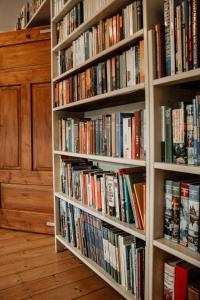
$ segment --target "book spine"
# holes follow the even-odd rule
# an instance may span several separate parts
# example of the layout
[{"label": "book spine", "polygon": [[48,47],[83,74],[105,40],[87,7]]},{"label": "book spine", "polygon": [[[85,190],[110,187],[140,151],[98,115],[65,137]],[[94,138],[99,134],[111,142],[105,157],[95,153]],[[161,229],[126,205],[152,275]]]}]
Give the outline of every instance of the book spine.
[{"label": "book spine", "polygon": [[197,252],[199,251],[199,247],[200,241],[199,236],[200,232],[199,228],[199,224],[200,218],[199,220],[200,212],[200,203],[199,199],[200,195],[200,186],[198,185],[194,185],[190,184],[189,189],[189,213],[190,215],[189,220],[190,220],[189,224],[188,237],[188,248],[195,252]]},{"label": "book spine", "polygon": [[166,72],[166,76],[171,75],[171,52],[170,35],[170,5],[169,1],[171,0],[164,0],[164,16],[165,34],[165,60]]},{"label": "book spine", "polygon": [[165,115],[165,124],[166,128],[165,129],[166,135],[165,152],[165,161],[169,163],[172,163],[172,112],[171,108],[166,108]]},{"label": "book spine", "polygon": [[166,180],[165,183],[165,205],[164,222],[164,237],[167,239],[172,239],[172,193],[173,181],[169,180]]},{"label": "book spine", "polygon": [[180,244],[184,246],[187,246],[188,244],[188,235],[189,217],[189,184],[185,183],[181,183],[181,200],[180,219]]},{"label": "book spine", "polygon": [[178,182],[174,181],[172,187],[172,240],[177,243],[179,242],[180,230],[180,182]]},{"label": "book spine", "polygon": [[164,162],[165,162],[165,156],[166,140],[166,127],[165,120],[166,106],[161,106],[161,111],[160,109],[161,113],[161,161]]}]

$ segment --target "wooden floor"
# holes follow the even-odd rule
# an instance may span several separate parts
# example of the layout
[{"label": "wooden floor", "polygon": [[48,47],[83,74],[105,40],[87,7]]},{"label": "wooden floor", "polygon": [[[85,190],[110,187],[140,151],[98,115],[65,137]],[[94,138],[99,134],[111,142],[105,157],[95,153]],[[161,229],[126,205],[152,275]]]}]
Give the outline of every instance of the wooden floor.
[{"label": "wooden floor", "polygon": [[47,300],[56,299],[69,300],[67,299],[97,300],[110,299],[117,300],[124,299],[120,296],[102,280],[76,258],[68,251],[57,254],[54,251],[54,241],[53,237],[44,235],[19,232],[0,229],[0,300],[13,300],[22,299]]}]

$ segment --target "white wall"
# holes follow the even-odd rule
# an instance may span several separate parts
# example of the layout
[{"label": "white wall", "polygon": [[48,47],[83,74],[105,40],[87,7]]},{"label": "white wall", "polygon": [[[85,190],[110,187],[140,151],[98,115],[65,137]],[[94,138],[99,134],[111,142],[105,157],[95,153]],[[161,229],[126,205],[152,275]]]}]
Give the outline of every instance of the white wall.
[{"label": "white wall", "polygon": [[27,0],[0,0],[0,32],[9,31],[13,31],[15,28],[17,21],[18,16],[19,18],[19,14],[23,5],[26,1]]}]

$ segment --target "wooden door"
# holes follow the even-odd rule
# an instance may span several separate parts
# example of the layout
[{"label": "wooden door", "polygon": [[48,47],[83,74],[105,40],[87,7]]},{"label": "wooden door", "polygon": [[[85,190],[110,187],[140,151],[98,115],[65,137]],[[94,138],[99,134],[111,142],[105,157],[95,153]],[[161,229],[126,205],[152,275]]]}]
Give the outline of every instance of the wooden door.
[{"label": "wooden door", "polygon": [[0,227],[44,233],[52,233],[52,228],[47,225],[53,221],[52,169],[51,140],[51,95],[50,72],[50,34],[46,32],[46,27],[4,34],[0,34]]}]

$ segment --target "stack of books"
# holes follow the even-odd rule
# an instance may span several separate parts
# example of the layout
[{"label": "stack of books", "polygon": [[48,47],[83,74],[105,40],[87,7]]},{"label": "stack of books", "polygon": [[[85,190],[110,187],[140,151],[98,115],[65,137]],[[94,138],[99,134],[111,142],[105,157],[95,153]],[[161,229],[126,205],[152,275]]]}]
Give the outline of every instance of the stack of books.
[{"label": "stack of books", "polygon": [[55,106],[59,106],[74,102],[95,96],[110,92],[115,90],[124,88],[129,87],[133,87],[140,83],[144,83],[144,42],[142,39],[140,42],[126,51],[89,68],[84,71],[73,76],[71,76],[64,80],[56,83],[55,90]]},{"label": "stack of books", "polygon": [[101,52],[106,49],[114,45],[120,41],[131,36],[143,27],[142,19],[142,6],[141,10],[137,10],[136,1],[126,7],[116,15],[112,17],[102,20],[96,25],[90,28],[81,35],[78,39],[74,40],[72,44],[69,48],[65,49],[59,51],[58,56],[58,73],[61,74],[83,63],[87,60]]},{"label": "stack of books", "polygon": [[192,101],[185,102],[178,102],[171,106],[162,106],[161,109],[161,150],[161,160],[164,162],[181,164],[196,165],[200,165],[200,97],[196,96]]},{"label": "stack of books", "polygon": [[138,229],[145,230],[145,218],[146,196],[146,177],[145,168],[134,168],[120,169],[117,171],[104,171],[91,163],[84,160],[71,159],[62,157],[61,162],[61,176],[62,192],[66,194],[70,199],[73,198],[79,201],[83,204],[93,208],[105,214],[113,217],[129,224],[134,223]]},{"label": "stack of books", "polygon": [[93,216],[85,212],[62,200],[60,200],[60,230],[61,234],[69,244],[79,249],[82,255],[91,259],[108,273],[119,284],[134,295],[135,299],[142,300],[144,299],[144,271],[145,249],[145,242],[114,227],[105,223]]},{"label": "stack of books", "polygon": [[175,243],[179,243],[184,246],[195,252],[200,252],[200,230],[199,226],[200,222],[200,182],[198,178],[194,179],[174,180],[167,179],[165,182],[165,204],[164,227],[164,237],[175,242]]},{"label": "stack of books", "polygon": [[156,38],[155,37],[156,45],[156,58],[157,78],[191,70],[196,69],[200,67],[200,57],[199,52],[200,40],[199,36],[200,20],[200,4],[198,0],[182,0],[176,1],[164,0],[164,24],[157,24],[155,28]]},{"label": "stack of books", "polygon": [[133,113],[126,113],[120,112],[99,116],[93,119],[87,118],[68,118],[59,120],[59,150],[64,151],[77,153],[92,154],[116,157],[121,157],[129,159],[144,159],[146,152],[146,135],[145,114],[145,110],[140,110]]},{"label": "stack of books", "polygon": [[200,299],[200,269],[188,263],[176,258],[172,258],[164,263],[164,300],[174,299],[175,300],[196,300]]}]

